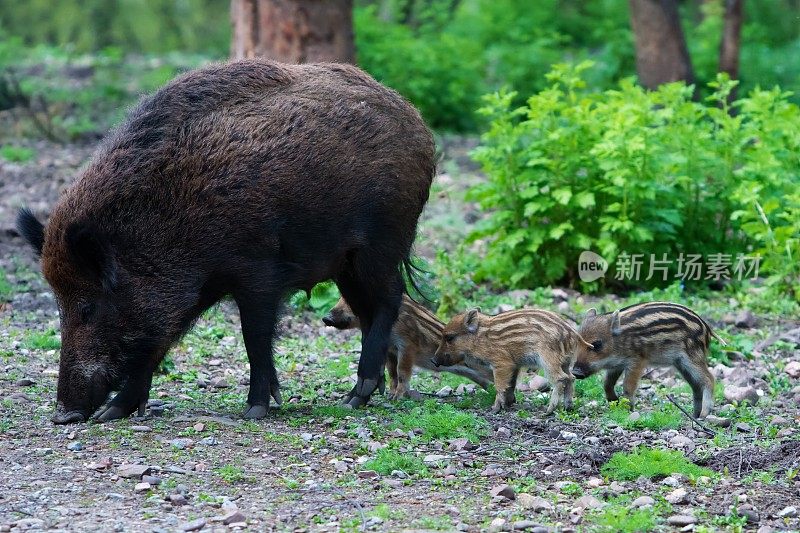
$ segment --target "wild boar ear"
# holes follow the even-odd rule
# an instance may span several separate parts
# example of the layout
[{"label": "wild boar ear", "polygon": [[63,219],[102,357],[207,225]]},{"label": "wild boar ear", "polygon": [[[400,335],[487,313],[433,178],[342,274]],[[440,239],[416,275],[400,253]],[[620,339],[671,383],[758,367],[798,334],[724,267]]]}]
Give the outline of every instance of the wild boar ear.
[{"label": "wild boar ear", "polygon": [[480,308],[476,307],[477,308],[470,309],[465,316],[464,320],[464,324],[468,332],[472,334],[476,333],[478,329],[479,323],[478,316],[480,312]]},{"label": "wild boar ear", "polygon": [[67,227],[65,234],[66,245],[72,258],[80,268],[103,285],[106,290],[111,290],[115,287],[117,279],[117,268],[113,250],[106,235],[93,223],[85,223],[76,222]]},{"label": "wild boar ear", "polygon": [[16,226],[18,231],[24,238],[34,249],[37,255],[41,255],[44,241],[44,227],[28,208],[22,208],[18,213],[16,221]]},{"label": "wild boar ear", "polygon": [[611,333],[615,336],[621,333],[619,310],[617,310],[612,314],[611,321]]},{"label": "wild boar ear", "polygon": [[588,320],[593,318],[597,316],[597,310],[594,308],[590,308],[586,313],[584,320]]}]

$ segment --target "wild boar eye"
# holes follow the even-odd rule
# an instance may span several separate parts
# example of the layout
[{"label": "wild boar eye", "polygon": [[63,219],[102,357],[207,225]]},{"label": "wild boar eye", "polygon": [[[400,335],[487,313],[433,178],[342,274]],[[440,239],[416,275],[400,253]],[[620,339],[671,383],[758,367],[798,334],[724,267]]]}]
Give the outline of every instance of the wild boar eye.
[{"label": "wild boar eye", "polygon": [[455,340],[456,336],[455,334],[449,334],[445,336],[445,341],[447,342],[451,342]]},{"label": "wild boar eye", "polygon": [[95,311],[95,305],[91,303],[85,303],[80,305],[79,311],[81,320],[83,322],[87,322],[93,315]]},{"label": "wild boar eye", "polygon": [[601,340],[597,340],[593,342],[592,343],[592,350],[595,351],[599,351],[601,350],[603,346],[603,342]]}]

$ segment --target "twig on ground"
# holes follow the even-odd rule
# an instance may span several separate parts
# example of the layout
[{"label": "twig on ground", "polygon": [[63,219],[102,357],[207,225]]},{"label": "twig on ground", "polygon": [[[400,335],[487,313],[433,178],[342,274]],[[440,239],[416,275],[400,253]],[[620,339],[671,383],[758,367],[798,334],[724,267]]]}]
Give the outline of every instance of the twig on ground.
[{"label": "twig on ground", "polygon": [[689,413],[675,400],[671,394],[668,394],[667,397],[671,403],[673,403],[688,419],[702,431],[708,435],[712,436],[716,436],[716,433],[702,424]]}]

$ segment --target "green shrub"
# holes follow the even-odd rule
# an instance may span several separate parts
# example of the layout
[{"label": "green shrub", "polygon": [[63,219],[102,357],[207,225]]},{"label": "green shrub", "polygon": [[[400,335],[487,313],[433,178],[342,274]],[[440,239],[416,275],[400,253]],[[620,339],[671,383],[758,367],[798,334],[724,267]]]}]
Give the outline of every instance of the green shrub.
[{"label": "green shrub", "polygon": [[[775,251],[788,245],[796,259],[798,212],[795,202],[800,136],[795,125],[800,121],[800,111],[780,89],[754,91],[734,104],[740,113],[731,118],[725,100],[735,84],[722,75],[709,87],[714,91],[707,105],[692,100],[693,89],[677,82],[649,92],[624,79],[615,90],[588,91],[583,75],[592,65],[585,61],[577,66],[556,65],[548,76],[551,86],[530,98],[524,107],[512,108],[513,93],[501,91],[487,96],[481,112],[490,118],[490,125],[474,155],[490,179],[469,192],[469,196],[491,213],[469,238],[486,240],[486,254],[476,272],[477,280],[490,280],[499,285],[517,287],[576,281],[578,254],[591,248],[612,264],[623,253],[672,259],[670,274],[674,274],[680,253],[728,254],[732,276],[737,254],[747,255],[758,242]],[[777,272],[787,253],[764,266]],[[638,284],[642,285],[647,276],[646,262]],[[651,284],[661,281],[658,272]]]},{"label": "green shrub", "polygon": [[675,473],[696,477],[714,475],[711,470],[698,466],[686,459],[682,452],[673,450],[653,449],[642,446],[630,453],[618,452],[613,455],[606,464],[601,467],[601,473],[605,476],[617,480],[634,480],[642,476],[649,478],[665,477]]}]

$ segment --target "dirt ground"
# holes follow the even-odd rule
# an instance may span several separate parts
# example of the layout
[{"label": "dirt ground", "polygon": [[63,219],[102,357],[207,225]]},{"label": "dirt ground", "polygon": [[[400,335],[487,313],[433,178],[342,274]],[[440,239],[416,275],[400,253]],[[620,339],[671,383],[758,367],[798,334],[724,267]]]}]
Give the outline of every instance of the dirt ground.
[{"label": "dirt ground", "polygon": [[[709,432],[692,424],[667,399],[671,393],[682,406],[690,407],[689,389],[669,371],[652,372],[644,379],[638,406],[642,419],[664,412],[669,423],[638,424],[636,418],[613,419],[596,380],[580,383],[576,411],[543,418],[547,397],[532,374],[521,380],[516,410],[492,416],[488,410],[493,396],[452,376],[419,375],[413,380],[424,399],[393,402],[377,395],[369,408],[353,412],[337,406],[354,379],[359,344],[357,334],[326,329],[315,314],[287,312],[276,356],[286,404],[261,422],[241,420],[248,374],[235,306],[226,302],[205,316],[171,355],[172,364],[154,383],[148,415],[110,424],[51,425],[58,367],[57,308],[31,254],[12,228],[16,208],[26,204],[43,217],[92,152],[93,145],[62,145],[43,142],[33,143],[38,157],[24,165],[0,160],[0,266],[11,288],[0,307],[0,531],[34,530],[95,531],[265,530],[269,531],[528,530],[534,531],[739,530],[800,530],[800,460],[797,424],[800,419],[800,383],[785,364],[800,359],[797,317],[759,315],[739,326],[728,315],[743,312],[743,305],[725,298],[701,311],[726,336],[738,339],[740,352],[732,352],[728,365],[714,368],[721,387],[753,387],[759,399],[756,407],[730,405],[720,396],[714,411],[730,428],[706,423]],[[444,160],[421,230],[420,252],[431,258],[443,231],[462,236],[475,208],[463,201],[463,188],[480,177],[465,155],[473,140],[445,140]],[[613,454],[642,447],[683,451],[691,461],[711,469],[707,476],[661,475],[622,480],[600,471]],[[575,313],[588,301],[583,295],[555,291],[550,306]]]}]

